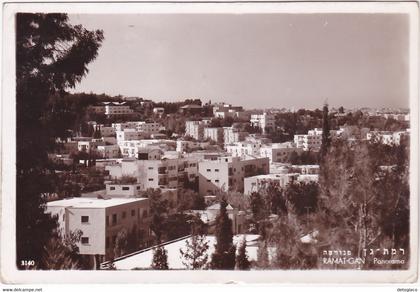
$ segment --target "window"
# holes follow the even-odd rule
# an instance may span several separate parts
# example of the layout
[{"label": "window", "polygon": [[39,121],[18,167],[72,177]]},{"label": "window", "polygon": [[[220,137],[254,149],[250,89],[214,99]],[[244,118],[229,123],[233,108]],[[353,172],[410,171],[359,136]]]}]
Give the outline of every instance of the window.
[{"label": "window", "polygon": [[208,169],[205,171],[210,172],[211,172],[211,169]]},{"label": "window", "polygon": [[149,170],[153,170],[153,167],[148,167]]},{"label": "window", "polygon": [[89,244],[89,237],[81,237],[81,243],[85,245]]},{"label": "window", "polygon": [[209,179],[207,179],[207,182],[211,182],[211,180]]},{"label": "window", "polygon": [[153,178],[149,178],[148,181],[153,181],[154,179]]},{"label": "window", "polygon": [[110,187],[110,190],[115,190],[115,187]]},{"label": "window", "polygon": [[88,223],[89,221],[89,216],[81,216],[81,222],[84,223]]},{"label": "window", "polygon": [[113,214],[112,217],[112,222],[114,226],[117,222],[117,214]]},{"label": "window", "polygon": [[139,190],[140,190],[140,186],[137,186],[136,189]]},{"label": "window", "polygon": [[219,169],[215,169],[215,172],[219,172]]},{"label": "window", "polygon": [[217,179],[214,181],[217,183],[220,181]]},{"label": "window", "polygon": [[123,211],[122,214],[122,218],[125,219],[126,217],[126,211]]},{"label": "window", "polygon": [[122,187],[122,190],[125,191],[129,190],[131,188],[127,187]]},{"label": "window", "polygon": [[131,215],[132,217],[135,216],[135,210],[133,208],[131,211]]}]

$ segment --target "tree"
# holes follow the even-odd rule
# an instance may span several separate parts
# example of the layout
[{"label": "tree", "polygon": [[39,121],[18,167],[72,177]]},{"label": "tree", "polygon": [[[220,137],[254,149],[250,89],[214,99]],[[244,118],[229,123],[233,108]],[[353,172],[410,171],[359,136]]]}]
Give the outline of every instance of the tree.
[{"label": "tree", "polygon": [[258,244],[257,255],[257,267],[261,269],[268,268],[270,264],[267,241],[265,240],[260,240]]},{"label": "tree", "polygon": [[250,207],[252,212],[253,218],[256,221],[263,219],[268,216],[268,211],[266,206],[265,201],[260,192],[254,192],[252,193],[251,194],[250,203]]},{"label": "tree", "polygon": [[64,236],[58,231],[56,230],[47,242],[46,246],[44,248],[44,252],[42,257],[42,261],[41,265],[42,269],[53,270],[81,269],[83,268],[82,262],[79,254],[79,250],[77,246],[77,242],[79,242],[83,233],[80,230],[70,233]]},{"label": "tree", "polygon": [[307,183],[299,183],[293,182],[286,187],[285,193],[287,200],[291,203],[294,208],[295,212],[299,215],[304,215],[315,211],[317,206],[319,193],[319,189],[318,184],[313,182]]},{"label": "tree", "polygon": [[240,270],[249,270],[251,264],[248,258],[248,256],[246,250],[246,239],[244,235],[242,242],[239,247],[238,249],[238,253],[236,257],[236,268]]},{"label": "tree", "polygon": [[17,189],[16,196],[16,233],[17,255],[16,259],[18,268],[23,268],[20,264],[22,260],[33,260],[41,264],[41,258],[46,244],[55,226],[55,222],[48,215],[44,214],[45,201],[41,194],[47,193],[50,187],[46,179],[47,169],[47,151],[53,147],[54,143],[49,130],[49,124],[46,118],[45,111],[49,96],[56,95],[62,96],[68,88],[74,87],[88,73],[87,64],[96,58],[99,47],[103,39],[103,31],[88,31],[79,25],[73,26],[68,23],[68,18],[66,14],[45,14],[17,13],[16,18],[16,104],[17,122],[16,126],[17,140],[16,167],[17,171],[16,182]]},{"label": "tree", "polygon": [[216,240],[215,251],[212,256],[211,263],[211,267],[214,269],[234,269],[235,265],[235,255],[236,249],[233,243],[232,221],[229,219],[226,208],[227,203],[224,197],[220,203],[220,210],[218,215],[216,218],[216,228],[215,232]]},{"label": "tree", "polygon": [[154,233],[156,237],[157,242],[160,243],[164,228],[164,223],[167,216],[168,210],[168,201],[162,197],[161,189],[154,190],[150,189],[141,195],[150,199],[150,210],[152,219],[150,227]]},{"label": "tree", "polygon": [[115,242],[114,253],[114,258],[120,257],[121,256],[127,253],[128,243],[128,237],[127,230],[124,228],[118,232]]},{"label": "tree", "polygon": [[[407,214],[409,214],[408,161],[402,162],[400,170],[382,170],[382,162],[388,155],[378,143],[361,142],[351,145],[344,142],[335,142],[328,154],[320,170],[320,194],[318,206],[320,215],[320,221],[317,225],[320,232],[320,240],[328,242],[330,249],[339,248],[351,250],[355,256],[362,256],[364,250],[378,246],[387,242],[398,243],[400,247],[408,249],[408,230],[409,222]],[[362,268],[369,268],[368,264]]]},{"label": "tree", "polygon": [[331,142],[330,131],[329,119],[328,112],[328,104],[324,104],[323,110],[322,129],[323,129],[322,136],[321,153],[321,157],[324,157],[326,153],[327,152]]},{"label": "tree", "polygon": [[167,253],[166,249],[162,246],[157,246],[153,251],[153,257],[152,261],[151,268],[157,270],[167,270],[169,269],[168,264],[168,260]]},{"label": "tree", "polygon": [[208,255],[207,252],[209,248],[208,242],[205,235],[202,235],[193,233],[191,237],[186,241],[185,249],[180,249],[180,253],[183,260],[182,259],[183,264],[187,269],[192,270],[202,269],[206,267],[208,259]]},{"label": "tree", "polygon": [[302,222],[293,214],[287,216],[281,216],[269,233],[267,241],[268,241],[268,245],[273,247],[275,251],[274,257],[271,263],[271,268],[290,269],[311,269],[316,268],[318,261],[318,254],[315,248],[310,244],[301,243],[302,231]]}]

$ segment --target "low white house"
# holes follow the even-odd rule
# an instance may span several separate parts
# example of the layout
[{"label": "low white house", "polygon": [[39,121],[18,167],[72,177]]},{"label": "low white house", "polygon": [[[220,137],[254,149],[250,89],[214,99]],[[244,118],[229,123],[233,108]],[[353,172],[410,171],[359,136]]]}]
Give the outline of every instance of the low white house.
[{"label": "low white house", "polygon": [[85,255],[100,255],[103,259],[112,258],[112,251],[115,245],[117,235],[123,228],[131,232],[136,231],[141,241],[148,242],[150,235],[149,224],[150,218],[149,203],[149,199],[145,198],[99,198],[79,197],[47,202],[45,212],[58,217],[58,223],[63,235],[80,230],[82,234],[81,240],[78,244],[80,254]]}]

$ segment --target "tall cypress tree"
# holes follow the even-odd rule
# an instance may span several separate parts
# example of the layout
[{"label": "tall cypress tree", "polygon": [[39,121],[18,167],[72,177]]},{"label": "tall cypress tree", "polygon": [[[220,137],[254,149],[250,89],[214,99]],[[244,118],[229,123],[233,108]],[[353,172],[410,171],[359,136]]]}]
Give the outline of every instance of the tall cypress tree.
[{"label": "tall cypress tree", "polygon": [[323,158],[327,152],[329,147],[331,143],[330,130],[329,120],[328,113],[328,105],[329,104],[325,103],[323,108],[323,112],[322,129],[323,129],[322,136],[321,154],[321,158]]},{"label": "tall cypress tree", "polygon": [[236,265],[237,269],[242,270],[249,270],[251,265],[246,250],[246,240],[245,236],[244,236],[241,244],[238,249],[238,254],[236,257]]},{"label": "tall cypress tree", "polygon": [[233,240],[232,221],[229,219],[226,208],[227,206],[226,198],[222,198],[220,205],[220,211],[216,219],[216,233],[215,231],[216,239],[215,251],[213,255],[212,254],[211,267],[214,269],[234,269],[235,265],[235,255],[236,249],[233,244]]}]

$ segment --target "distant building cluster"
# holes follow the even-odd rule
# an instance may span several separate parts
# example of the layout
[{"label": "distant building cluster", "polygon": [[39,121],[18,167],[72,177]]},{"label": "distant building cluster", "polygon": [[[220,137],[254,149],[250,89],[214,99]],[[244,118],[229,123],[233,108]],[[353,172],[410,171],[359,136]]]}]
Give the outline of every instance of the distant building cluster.
[{"label": "distant building cluster", "polygon": [[[47,202],[46,212],[55,215],[64,234],[81,230],[83,234],[78,245],[81,254],[101,256],[103,261],[112,259],[118,233],[122,230],[135,231],[142,247],[149,247],[154,235],[151,230],[150,199],[141,195],[149,189],[159,190],[168,201],[171,212],[175,212],[179,197],[179,191],[188,186],[195,186],[195,190],[208,204],[206,210],[189,210],[189,214],[194,214],[210,225],[214,224],[220,206],[214,200],[216,195],[225,192],[232,192],[247,196],[270,187],[284,188],[293,183],[319,183],[319,164],[293,164],[294,160],[307,153],[316,155],[321,150],[323,130],[319,128],[310,129],[307,133],[290,136],[290,140],[282,143],[273,143],[268,134],[278,131],[274,111],[256,112],[246,111],[240,106],[222,103],[212,105],[213,117],[202,117],[197,121],[197,115],[202,115],[203,107],[191,104],[180,107],[178,111],[192,118],[185,121],[185,132],[169,137],[162,133],[166,130],[160,120],[166,109],[148,104],[154,119],[140,121],[126,120],[109,124],[93,121],[88,124],[94,128],[94,137],[82,137],[78,135],[61,142],[62,152],[49,157],[68,165],[96,160],[94,166],[105,171],[105,189],[91,193],[83,193],[82,196]],[[384,132],[366,128],[358,129],[347,126],[329,131],[331,139],[374,141],[388,145],[398,145],[409,136],[409,131]],[[134,112],[125,102],[105,102],[89,107],[92,111],[109,116],[129,116]],[[234,234],[244,233],[245,213],[229,205],[228,213],[233,223]],[[400,121],[409,121],[408,114],[394,113],[374,114]],[[213,126],[212,119],[230,119],[236,120],[231,126]],[[259,130],[251,134],[243,125]]]}]

